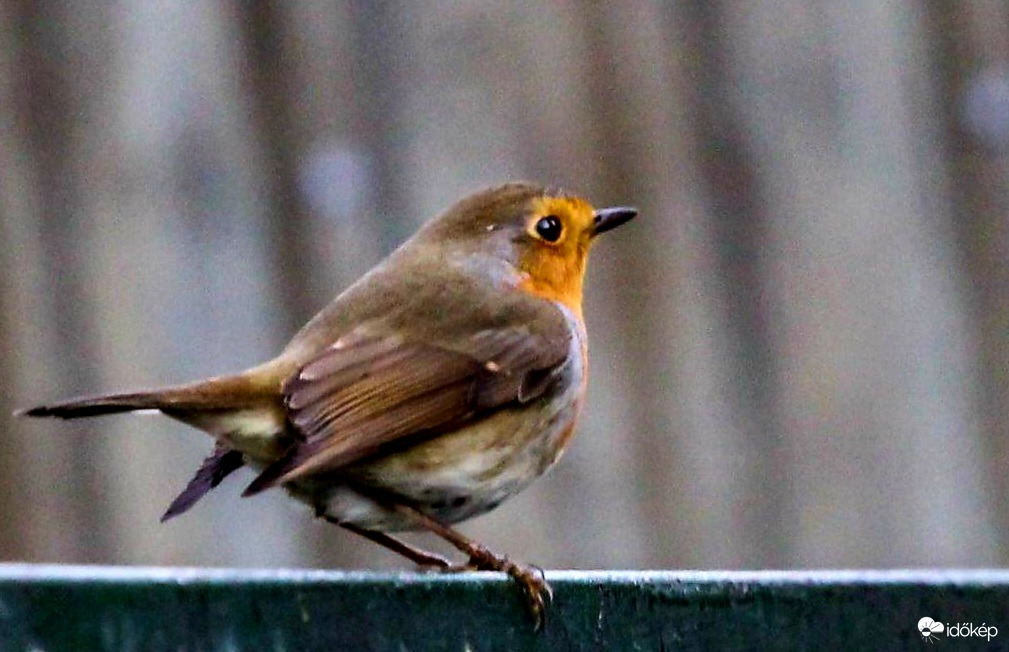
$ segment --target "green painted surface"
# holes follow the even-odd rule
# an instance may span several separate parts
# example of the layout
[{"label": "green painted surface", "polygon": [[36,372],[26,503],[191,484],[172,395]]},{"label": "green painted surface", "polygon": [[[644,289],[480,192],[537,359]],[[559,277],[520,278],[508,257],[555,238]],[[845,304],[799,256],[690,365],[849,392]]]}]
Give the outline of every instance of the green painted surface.
[{"label": "green painted surface", "polygon": [[266,571],[82,567],[0,564],[0,650],[287,650],[549,650],[582,649],[632,650],[693,649],[922,649],[924,642],[915,625],[925,615],[942,622],[995,626],[999,632],[990,640],[942,635],[936,642],[952,649],[1009,649],[1009,571],[753,572],[548,572],[555,593],[544,631],[534,632],[517,588],[504,577],[493,574],[442,575],[307,571]]}]

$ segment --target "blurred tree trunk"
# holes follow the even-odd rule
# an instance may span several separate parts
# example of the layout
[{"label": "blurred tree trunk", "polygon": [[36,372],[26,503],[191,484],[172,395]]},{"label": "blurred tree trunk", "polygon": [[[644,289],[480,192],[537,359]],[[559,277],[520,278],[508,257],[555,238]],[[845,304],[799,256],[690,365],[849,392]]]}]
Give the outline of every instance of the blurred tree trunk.
[{"label": "blurred tree trunk", "polygon": [[774,376],[790,469],[787,479],[796,523],[791,525],[792,564],[817,566],[842,558],[855,565],[915,563],[978,564],[996,559],[991,514],[983,505],[982,458],[963,442],[976,440],[973,361],[959,295],[964,283],[952,251],[948,188],[938,143],[942,127],[933,120],[936,90],[930,83],[928,49],[921,15],[898,3],[849,4],[723,4],[729,59],[734,69],[733,109],[741,114],[750,152],[763,163],[759,176],[769,216],[760,269],[776,368]]},{"label": "blurred tree trunk", "polygon": [[272,230],[267,237],[271,263],[273,294],[279,323],[284,331],[292,334],[313,315],[315,306],[308,293],[309,282],[314,274],[308,239],[311,232],[303,193],[299,187],[299,163],[311,138],[297,117],[300,108],[294,101],[294,83],[301,79],[297,69],[299,60],[293,56],[292,45],[297,33],[285,8],[291,4],[266,0],[257,3],[238,2],[235,6],[237,25],[244,42],[243,61],[247,61],[246,74],[240,76],[249,80],[246,91],[252,108],[252,127],[261,146],[266,205],[264,209]]},{"label": "blurred tree trunk", "polygon": [[[25,245],[11,271],[9,306],[22,328],[34,318],[36,328],[25,342],[7,341],[6,351],[22,351],[6,362],[10,388],[50,374],[64,393],[81,392],[100,378],[99,362],[82,353],[93,336],[92,321],[83,298],[89,291],[79,270],[86,269],[92,252],[82,245],[88,237],[83,216],[88,211],[90,177],[80,173],[82,162],[92,160],[94,143],[77,125],[94,117],[99,105],[90,89],[103,84],[105,70],[97,63],[107,56],[105,4],[81,3],[71,12],[66,2],[15,2],[5,6],[5,51],[15,70],[8,70],[4,109],[11,118],[11,129],[6,131],[4,179],[23,183],[7,197],[20,197],[23,204],[5,206],[5,239]],[[33,559],[55,556],[83,561],[98,560],[111,544],[111,532],[101,526],[110,508],[95,480],[103,456],[103,442],[95,425],[81,428],[90,445],[82,446],[70,440],[37,435],[30,440],[14,434],[14,447],[21,452],[18,465],[7,479],[33,496],[50,496],[63,485],[67,501],[54,505],[51,499],[12,501],[4,506],[4,513],[17,513],[27,526],[19,542]],[[10,393],[20,400],[42,400],[30,391]],[[47,351],[51,358],[23,357],[30,352]],[[26,349],[15,344],[36,344]],[[45,291],[58,285],[60,292]],[[65,65],[72,58],[75,68]],[[62,536],[52,535],[58,527]]]},{"label": "blurred tree trunk", "polygon": [[[970,282],[964,297],[971,301],[974,337],[980,346],[977,354],[981,367],[980,425],[989,454],[986,478],[987,493],[1001,532],[1009,531],[1009,353],[1009,163],[1009,35],[1009,7],[1003,1],[993,0],[953,6],[942,3],[925,3],[930,10],[934,37],[942,47],[939,61],[945,63],[941,76],[949,153],[953,159],[952,172],[956,224]],[[1005,536],[999,538],[1002,564],[1009,560]]]},{"label": "blurred tree trunk", "polygon": [[[29,115],[27,108],[28,88],[23,74],[24,58],[19,7],[6,3],[0,5],[0,171],[0,243],[0,269],[5,270],[4,283],[0,284],[0,351],[0,385],[6,389],[0,393],[0,424],[8,425],[7,415],[28,401],[30,387],[40,384],[43,376],[53,373],[48,360],[33,360],[32,351],[44,349],[41,341],[49,329],[43,329],[37,289],[40,266],[31,264],[32,259],[41,259],[38,224],[33,160],[28,141]],[[26,466],[57,455],[45,438],[35,437],[33,442],[27,434],[6,426],[0,437],[0,512],[4,515],[5,527],[0,528],[0,559],[31,559],[36,520],[40,515],[69,510],[69,506],[61,504],[56,492],[31,491],[45,487],[33,487]],[[48,551],[52,554],[71,554],[70,546],[58,549],[62,539]],[[34,328],[23,328],[27,322]]]}]

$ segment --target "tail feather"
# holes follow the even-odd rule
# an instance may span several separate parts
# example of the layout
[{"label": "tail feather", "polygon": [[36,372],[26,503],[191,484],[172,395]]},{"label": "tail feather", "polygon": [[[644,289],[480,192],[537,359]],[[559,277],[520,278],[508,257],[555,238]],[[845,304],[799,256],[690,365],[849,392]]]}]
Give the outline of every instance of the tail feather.
[{"label": "tail feather", "polygon": [[245,463],[242,453],[218,444],[211,455],[207,457],[183,491],[177,496],[161,518],[162,523],[187,511],[208,492],[215,487],[232,472],[242,467]]},{"label": "tail feather", "polygon": [[143,392],[91,397],[83,397],[52,404],[37,406],[29,409],[16,411],[14,416],[41,417],[52,417],[64,419],[70,419],[105,415],[147,409],[159,409],[163,404],[162,395],[158,392]]},{"label": "tail feather", "polygon": [[186,385],[153,390],[76,398],[51,404],[42,405],[15,412],[15,416],[40,417],[52,417],[64,419],[71,419],[151,409],[177,413],[192,410],[238,409],[271,401],[279,396],[279,388],[273,388],[267,383],[258,382],[246,375],[217,378]]},{"label": "tail feather", "polygon": [[167,416],[200,429],[213,436],[218,442],[213,453],[205,460],[192,479],[171,504],[160,520],[165,521],[184,513],[232,472],[246,464],[246,459],[271,461],[281,456],[289,445],[286,430],[287,425],[279,378],[283,376],[284,369],[272,374],[270,369],[256,369],[242,374],[160,389],[78,398],[34,407],[16,412],[16,416],[72,419],[143,410],[158,410]]}]

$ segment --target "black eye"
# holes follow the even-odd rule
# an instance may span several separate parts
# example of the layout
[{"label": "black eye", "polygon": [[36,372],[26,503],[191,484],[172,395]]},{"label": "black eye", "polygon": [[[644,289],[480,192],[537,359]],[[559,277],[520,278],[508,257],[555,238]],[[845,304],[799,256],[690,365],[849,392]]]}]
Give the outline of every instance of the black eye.
[{"label": "black eye", "polygon": [[554,215],[549,215],[542,218],[537,222],[535,227],[537,234],[547,242],[555,242],[560,238],[562,231],[562,225],[560,219]]}]

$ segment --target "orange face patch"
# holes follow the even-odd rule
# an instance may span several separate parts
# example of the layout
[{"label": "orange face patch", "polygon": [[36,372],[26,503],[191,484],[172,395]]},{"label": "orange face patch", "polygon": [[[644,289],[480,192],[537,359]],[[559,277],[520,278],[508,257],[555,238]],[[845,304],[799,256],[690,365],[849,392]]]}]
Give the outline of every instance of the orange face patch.
[{"label": "orange face patch", "polygon": [[523,289],[543,298],[561,302],[581,317],[582,289],[588,251],[593,231],[595,210],[585,201],[576,197],[543,196],[533,200],[532,209],[526,223],[526,231],[530,237],[530,244],[520,260],[520,268],[528,277],[519,285]]}]

